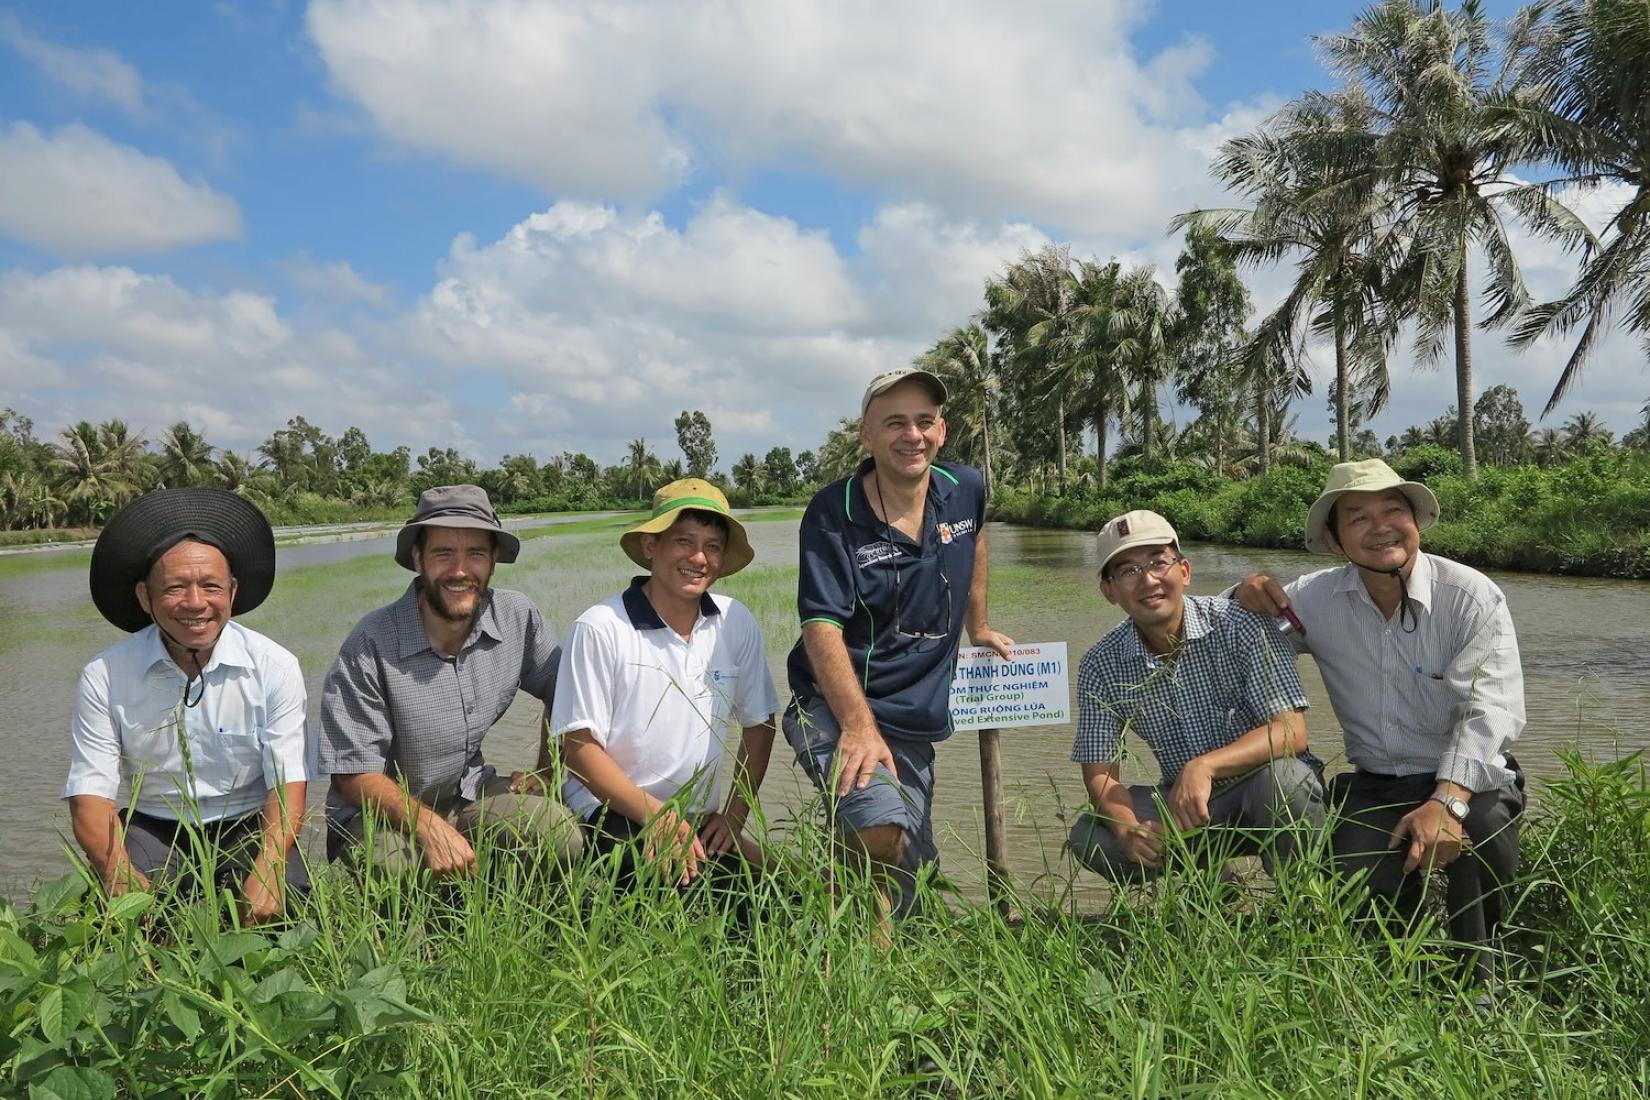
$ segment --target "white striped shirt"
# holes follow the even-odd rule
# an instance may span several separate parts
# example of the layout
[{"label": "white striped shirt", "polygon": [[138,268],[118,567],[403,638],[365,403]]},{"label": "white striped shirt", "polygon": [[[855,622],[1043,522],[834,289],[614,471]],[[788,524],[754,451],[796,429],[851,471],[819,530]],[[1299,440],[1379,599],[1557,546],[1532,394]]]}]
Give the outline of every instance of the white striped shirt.
[{"label": "white striped shirt", "polygon": [[[1392,775],[1432,774],[1476,791],[1490,790],[1512,780],[1503,755],[1525,725],[1523,680],[1514,626],[1501,589],[1476,569],[1422,552],[1406,584],[1413,616],[1384,617],[1372,601],[1355,567],[1349,564],[1309,574],[1285,587],[1306,632],[1289,634],[1298,650],[1314,656],[1345,737],[1348,761],[1362,769]],[[1414,622],[1414,632],[1405,631],[1403,622]]]}]

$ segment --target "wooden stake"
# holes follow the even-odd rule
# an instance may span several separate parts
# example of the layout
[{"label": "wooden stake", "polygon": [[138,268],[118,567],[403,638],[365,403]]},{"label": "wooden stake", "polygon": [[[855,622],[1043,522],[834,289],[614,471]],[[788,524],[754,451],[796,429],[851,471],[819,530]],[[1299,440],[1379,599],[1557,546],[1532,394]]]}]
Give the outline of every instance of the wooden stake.
[{"label": "wooden stake", "polygon": [[988,897],[996,902],[999,912],[1006,918],[1009,914],[1008,888],[1009,880],[1006,865],[1006,842],[1004,804],[1000,754],[1000,731],[992,728],[978,730],[984,813]]}]

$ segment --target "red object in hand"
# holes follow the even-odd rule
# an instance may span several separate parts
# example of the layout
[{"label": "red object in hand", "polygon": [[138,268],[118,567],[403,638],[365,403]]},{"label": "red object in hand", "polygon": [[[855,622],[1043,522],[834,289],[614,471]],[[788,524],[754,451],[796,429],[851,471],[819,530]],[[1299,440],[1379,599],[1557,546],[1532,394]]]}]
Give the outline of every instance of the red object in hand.
[{"label": "red object in hand", "polygon": [[1305,628],[1301,621],[1290,607],[1282,607],[1281,612],[1282,618],[1278,624],[1279,633],[1287,633],[1292,630],[1304,634]]}]

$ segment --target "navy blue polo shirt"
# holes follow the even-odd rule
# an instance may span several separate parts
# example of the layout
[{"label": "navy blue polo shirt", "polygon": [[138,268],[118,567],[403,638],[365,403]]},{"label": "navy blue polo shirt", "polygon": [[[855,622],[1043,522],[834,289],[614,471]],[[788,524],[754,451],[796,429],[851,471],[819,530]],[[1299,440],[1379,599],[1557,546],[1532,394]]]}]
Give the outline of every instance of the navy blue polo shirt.
[{"label": "navy blue polo shirt", "polygon": [[[984,524],[985,486],[979,471],[962,464],[932,464],[919,543],[880,520],[871,507],[862,479],[874,464],[868,458],[852,476],[829,484],[813,498],[801,523],[798,605],[802,622],[823,621],[841,626],[845,645],[872,712],[885,736],[938,742],[951,734],[949,695],[971,587],[976,544]],[[800,640],[787,660],[790,688],[805,703],[822,697]]]}]

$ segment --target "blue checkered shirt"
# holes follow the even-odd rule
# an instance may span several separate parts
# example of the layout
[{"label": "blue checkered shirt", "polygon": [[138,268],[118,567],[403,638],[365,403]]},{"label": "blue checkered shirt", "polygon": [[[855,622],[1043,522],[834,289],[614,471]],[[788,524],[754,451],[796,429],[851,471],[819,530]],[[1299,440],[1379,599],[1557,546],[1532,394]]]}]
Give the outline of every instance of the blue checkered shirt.
[{"label": "blue checkered shirt", "polygon": [[[1189,760],[1226,745],[1280,713],[1308,707],[1291,646],[1265,618],[1245,611],[1230,599],[1186,595],[1181,641],[1172,660],[1155,655],[1145,647],[1133,622],[1125,619],[1085,653],[1078,671],[1078,731],[1071,758],[1078,763],[1121,763],[1124,732],[1132,732],[1150,747],[1161,769],[1161,783],[1171,785]],[[1303,753],[1302,760],[1319,767],[1316,757]]]}]

